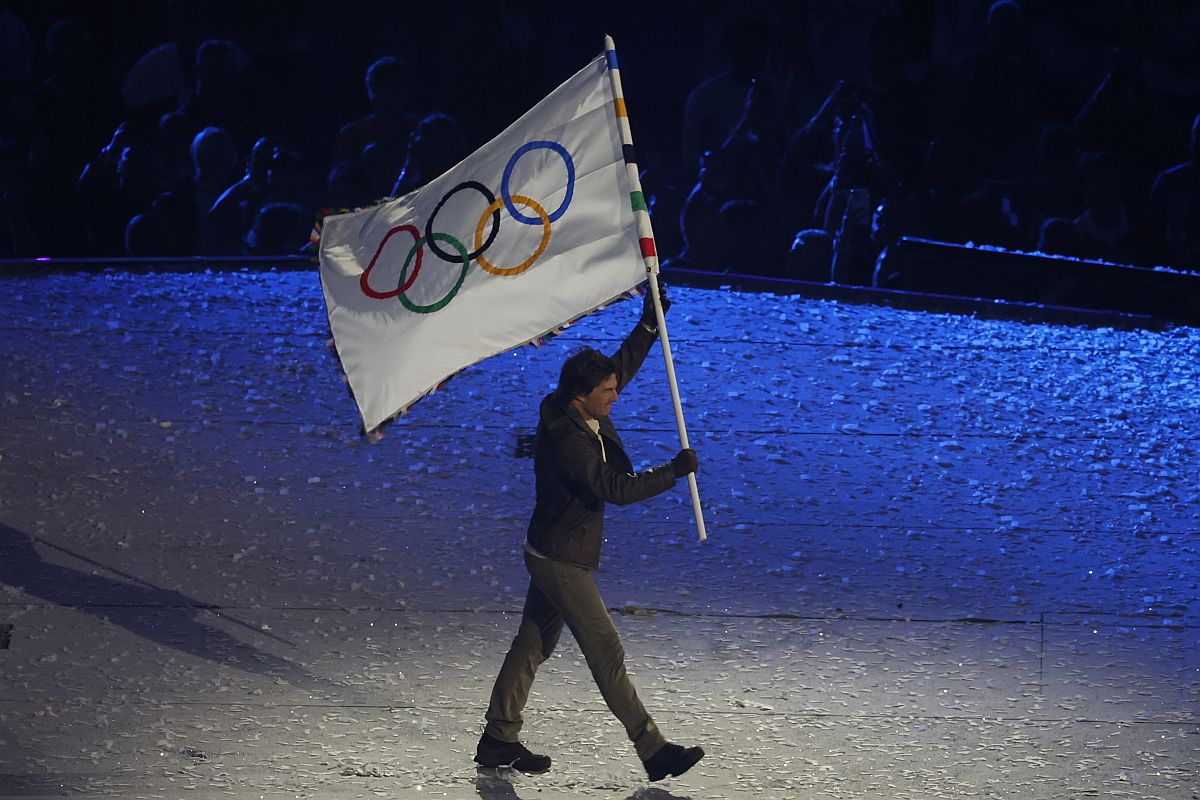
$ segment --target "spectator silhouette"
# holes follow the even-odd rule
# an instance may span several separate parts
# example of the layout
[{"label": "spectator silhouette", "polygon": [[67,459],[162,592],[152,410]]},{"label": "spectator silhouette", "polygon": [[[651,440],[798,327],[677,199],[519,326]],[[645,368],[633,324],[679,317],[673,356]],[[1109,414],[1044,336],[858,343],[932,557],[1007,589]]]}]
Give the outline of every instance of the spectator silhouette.
[{"label": "spectator silhouette", "polygon": [[725,184],[728,180],[727,171],[717,153],[710,151],[701,156],[698,180],[685,200],[679,218],[680,236],[682,243],[682,251],[667,259],[664,265],[679,268],[722,271],[727,245],[727,238],[720,215],[720,210],[726,196]]},{"label": "spectator silhouette", "polygon": [[832,235],[821,229],[800,230],[796,235],[786,257],[786,270],[785,277],[798,280],[826,283],[831,281],[834,241]]},{"label": "spectator silhouette", "polygon": [[126,225],[124,233],[125,254],[135,258],[163,257],[171,247],[166,223],[150,210],[134,215]]},{"label": "spectator silhouette", "polygon": [[[0,8],[0,98],[6,105],[12,97],[21,96],[28,92],[32,78],[35,53],[35,46],[28,27],[22,19],[9,8]],[[0,135],[13,136],[17,131],[6,129],[0,129]]]},{"label": "spectator silhouette", "polygon": [[886,258],[888,250],[899,242],[903,236],[927,236],[928,225],[923,217],[922,198],[918,184],[913,185],[903,181],[890,190],[876,207],[871,220],[870,241],[876,256],[871,283],[875,286],[885,288],[899,288],[903,276],[894,271],[894,264]]},{"label": "spectator silhouette", "polygon": [[719,210],[721,227],[727,234],[722,251],[721,265],[732,272],[781,277],[787,276],[787,258],[788,244],[785,230],[774,222],[775,216],[762,200],[740,198],[725,202]]},{"label": "spectator silhouette", "polygon": [[891,188],[883,173],[883,165],[874,143],[876,139],[871,125],[867,119],[852,115],[838,125],[835,134],[838,144],[832,173],[814,209],[814,224],[834,237],[834,252],[832,278],[835,282],[847,284],[870,284],[874,254],[871,242],[871,220],[874,207]]},{"label": "spectator silhouette", "polygon": [[172,188],[165,177],[157,124],[144,120],[130,120],[120,124],[107,145],[85,167],[79,179],[79,194],[84,207],[84,218],[88,229],[89,254],[94,255],[117,255],[125,252],[125,228],[134,215],[147,210],[159,194]]},{"label": "spectator silhouette", "polygon": [[215,253],[223,255],[235,255],[242,251],[244,238],[258,211],[268,200],[270,176],[272,164],[284,147],[281,138],[266,136],[256,141],[248,156],[244,175],[223,191],[208,211],[208,220],[203,224],[212,237],[209,242]]},{"label": "spectator silhouette", "polygon": [[1046,126],[1041,135],[1038,152],[1038,172],[1035,178],[1029,185],[1027,200],[1023,205],[1034,225],[1034,236],[1041,236],[1043,223],[1053,218],[1072,218],[1082,205],[1082,197],[1076,175],[1076,166],[1079,161],[1079,153],[1075,146],[1070,128],[1061,124]]},{"label": "spectator silhouette", "polygon": [[830,87],[840,80],[854,87],[863,87],[867,79],[868,60],[863,56],[870,51],[870,31],[878,20],[887,15],[894,14],[900,4],[893,2],[860,2],[848,2],[809,4],[811,28],[809,44],[818,78],[822,86]]},{"label": "spectator silhouette", "polygon": [[[113,254],[124,252],[124,228],[137,208],[127,214],[118,205],[118,181],[117,170],[123,150],[135,141],[135,125],[123,121],[114,131],[110,140],[84,167],[78,179],[78,193],[82,206],[81,219],[85,226],[86,247],[85,252]],[[119,240],[113,236],[114,229],[122,232]]]},{"label": "spectator silhouette", "polygon": [[1082,156],[1078,170],[1080,186],[1084,202],[1083,209],[1072,222],[1079,241],[1079,255],[1088,258],[1127,263],[1129,254],[1130,217],[1125,204],[1122,170],[1119,160],[1110,153],[1092,153]]},{"label": "spectator silhouette", "polygon": [[1189,142],[1189,159],[1162,171],[1155,179],[1150,194],[1150,215],[1155,247],[1153,251],[1159,258],[1172,266],[1193,269],[1200,268],[1200,114],[1196,115],[1191,126]]},{"label": "spectator silhouette", "polygon": [[[723,71],[692,85],[680,131],[647,132],[646,141],[684,152],[686,180],[666,175],[661,158],[645,160],[656,177],[655,222],[678,215],[681,224],[659,234],[663,252],[683,248],[675,264],[811,276],[825,246],[836,241],[840,275],[853,244],[864,253],[884,248],[904,234],[1027,248],[1042,243],[1099,257],[1196,263],[1194,179],[1174,152],[1200,91],[1190,47],[1197,17],[1185,4],[1168,3],[1150,18],[1131,9],[1110,9],[1100,24],[1069,35],[1062,32],[1071,13],[1017,0],[983,3],[808,5],[764,11],[721,5]],[[47,254],[99,255],[126,252],[176,252],[192,239],[178,197],[194,198],[199,222],[194,248],[209,255],[245,252],[259,211],[270,202],[315,207],[309,184],[327,177],[323,201],[349,208],[422,186],[466,155],[463,132],[447,114],[428,114],[427,82],[415,80],[410,63],[393,55],[375,60],[363,74],[370,114],[316,132],[264,123],[264,115],[301,122],[290,110],[310,53],[322,52],[342,34],[297,22],[291,26],[266,24],[271,12],[251,12],[233,28],[202,5],[173,1],[146,19],[148,33],[93,40],[88,22],[63,18],[49,27],[37,62],[29,29],[13,11],[0,10],[0,83],[5,91],[0,140],[16,143],[5,151],[5,252],[28,252],[38,240]],[[289,142],[334,155],[333,162],[305,165],[286,147],[249,158],[243,180],[226,174],[231,155],[221,135],[196,136],[210,128],[221,129],[242,155],[266,132],[287,130]],[[1050,77],[1038,52],[1070,40],[1060,63],[1112,54],[1103,79]],[[1086,206],[1072,171],[1079,150],[1111,153],[1120,169],[1119,183],[1099,165],[1089,184],[1093,200]],[[875,162],[864,178],[841,152],[852,115],[864,123]],[[285,215],[276,209],[263,220],[255,240],[281,241],[269,233]],[[811,101],[835,74],[844,79],[810,117]],[[499,10],[492,19],[534,32],[526,17]],[[119,93],[108,65],[134,62]],[[976,48],[959,58],[967,31],[984,33]],[[267,64],[279,90],[265,97],[263,71]],[[129,45],[163,41],[139,58]],[[112,48],[111,58],[97,59],[97,42]],[[428,49],[418,49],[412,62],[429,64]],[[527,37],[528,53],[541,53],[542,43]],[[1066,237],[1060,219],[1079,228]],[[861,256],[851,273],[862,281]],[[439,88],[458,83],[443,74]]]},{"label": "spectator silhouette", "polygon": [[740,180],[742,191],[761,201],[776,202],[780,192],[778,166],[786,139],[783,135],[775,84],[769,80],[753,79],[743,101],[743,114],[720,147],[734,157],[737,169],[744,172]]},{"label": "spectator silhouette", "polygon": [[312,216],[296,203],[270,202],[259,209],[245,238],[245,250],[248,254],[261,256],[298,254],[307,243],[312,225]]},{"label": "spectator silhouette", "polygon": [[327,177],[325,206],[333,210],[351,209],[366,206],[380,197],[372,192],[365,169],[359,160],[339,162],[331,168]]},{"label": "spectator silhouette", "polygon": [[1144,77],[1145,58],[1130,47],[1113,50],[1110,69],[1075,116],[1072,126],[1074,139],[1081,150],[1119,154],[1122,176],[1132,196],[1145,197],[1162,165],[1161,153],[1170,152],[1172,144],[1171,132],[1179,129],[1163,111],[1164,99],[1156,96]]},{"label": "spectator silhouette", "polygon": [[680,164],[682,174],[689,177],[697,174],[701,157],[704,153],[718,150],[745,113],[747,93],[753,80],[761,75],[771,43],[763,32],[771,30],[761,19],[746,16],[738,18],[727,24],[721,36],[721,50],[730,65],[727,69],[695,86],[688,95],[683,114]]},{"label": "spectator silhouette", "polygon": [[115,111],[118,107],[116,94],[106,85],[87,24],[78,19],[67,19],[55,23],[46,34],[45,43],[51,74],[34,90],[37,135],[35,157],[56,162],[52,165],[73,183],[86,162],[103,144],[116,123]]},{"label": "spectator silhouette", "polygon": [[870,30],[867,81],[858,93],[871,111],[871,122],[876,135],[875,145],[882,164],[890,168],[919,164],[931,134],[923,86],[907,77],[906,70],[908,55],[905,42],[904,21],[898,17],[885,17],[874,24]]},{"label": "spectator silhouette", "polygon": [[152,136],[142,143],[123,148],[117,164],[117,181],[118,207],[129,216],[150,206],[158,195],[169,188],[162,179],[161,159],[157,151]]},{"label": "spectator silhouette", "polygon": [[198,237],[198,214],[193,197],[190,192],[172,190],[161,193],[152,203],[151,211],[159,220],[167,237],[167,245],[162,254],[167,256],[181,258],[193,255],[199,252]]},{"label": "spectator silhouette", "polygon": [[765,87],[753,81],[743,101],[743,114],[738,123],[717,150],[704,152],[699,178],[685,202],[681,217],[681,230],[685,250],[669,262],[676,266],[718,271],[735,270],[776,274],[783,272],[790,231],[781,205],[777,164],[780,157],[770,138],[759,135],[758,130],[771,130],[773,103]]},{"label": "spectator silhouette", "polygon": [[341,127],[335,140],[333,163],[360,160],[369,145],[376,147],[375,159],[386,163],[379,168],[387,175],[388,184],[379,195],[385,193],[398,173],[407,149],[409,136],[418,121],[414,111],[410,86],[412,72],[406,63],[397,56],[384,56],[371,64],[365,75],[366,92],[371,108],[370,113]]},{"label": "spectator silhouette", "polygon": [[45,35],[45,45],[50,74],[33,92],[33,131],[29,140],[36,178],[31,200],[39,242],[53,242],[55,253],[81,255],[87,253],[87,233],[82,224],[84,210],[78,201],[74,187],[85,165],[104,143],[116,124],[116,96],[105,83],[87,25],[79,19],[67,19],[55,23]]},{"label": "spectator silhouette", "polygon": [[[179,43],[174,40],[159,45],[143,53],[133,64],[124,77],[120,89],[124,107],[132,112],[143,110],[159,110],[163,113],[181,108],[188,95],[188,88]],[[187,128],[191,129],[195,126],[189,117]]]},{"label": "spectator silhouette", "polygon": [[924,164],[928,141],[937,136],[950,135],[958,137],[965,136],[961,131],[964,124],[961,93],[963,88],[950,68],[943,65],[934,64],[925,69],[919,81],[922,98],[922,107],[926,115],[929,135],[917,156],[917,164]]},{"label": "spectator silhouette", "polygon": [[303,158],[287,144],[281,144],[272,154],[268,164],[266,202],[276,202],[293,203],[309,208],[315,208],[316,202],[311,187],[309,174]]},{"label": "spectator silhouette", "polygon": [[1037,252],[1055,255],[1075,257],[1080,256],[1080,239],[1072,220],[1061,216],[1051,216],[1042,221],[1039,229],[1036,247]]},{"label": "spectator silhouette", "polygon": [[904,211],[888,221],[893,227],[891,237],[916,236],[950,243],[987,242],[999,224],[994,207],[987,204],[987,188],[978,171],[978,164],[973,161],[969,147],[961,139],[951,136],[935,136],[930,143],[919,181],[911,189],[911,194],[902,201]]},{"label": "spectator silhouette", "polygon": [[821,84],[817,75],[818,66],[812,54],[811,37],[811,20],[807,7],[797,4],[792,6],[784,5],[777,11],[781,16],[778,26],[778,44],[768,50],[763,68],[757,77],[757,81],[770,83],[781,125],[779,147],[784,148],[792,133],[809,120],[823,100],[831,84]]},{"label": "spectator silhouette", "polygon": [[456,121],[447,114],[439,112],[427,116],[419,123],[410,136],[405,161],[389,191],[392,196],[401,196],[427,183],[460,162],[467,154],[464,138]]},{"label": "spectator silhouette", "polygon": [[[780,182],[789,189],[781,199],[785,214],[795,227],[807,228],[813,219],[817,203],[826,189],[834,172],[842,143],[841,138],[848,120],[853,117],[865,120],[869,127],[874,114],[863,99],[862,90],[839,81],[824,99],[807,123],[791,135],[779,162]],[[823,226],[822,218],[815,223],[819,227]]]},{"label": "spectator silhouette", "polygon": [[[160,15],[146,31],[160,43],[141,53],[133,62],[121,82],[120,90],[127,115],[160,115],[183,108],[195,88],[192,79],[198,50],[220,24],[219,18],[233,9],[231,5],[222,1],[201,3],[184,0],[174,0],[161,4]],[[188,136],[193,135],[208,124],[189,117]],[[138,19],[143,25],[150,15],[145,14]],[[242,13],[244,6],[236,10]]]},{"label": "spectator silhouette", "polygon": [[147,209],[132,216],[125,228],[124,235],[125,251],[127,255],[139,258],[155,257],[184,258],[198,253],[197,232],[197,213],[191,192],[165,191],[158,195]]},{"label": "spectator silhouette", "polygon": [[234,182],[238,161],[238,154],[232,137],[222,129],[210,126],[197,133],[192,141],[189,153],[193,169],[192,178],[194,207],[197,216],[198,252],[204,255],[216,255],[229,248],[221,248],[221,234],[218,228],[219,215],[213,215],[209,213],[217,201]]},{"label": "spectator silhouette", "polygon": [[191,154],[191,148],[195,135],[186,116],[176,110],[160,115],[158,122],[160,154],[163,160],[164,182],[171,187],[171,191],[180,191],[192,195],[194,186],[195,167]]},{"label": "spectator silhouette", "polygon": [[38,255],[36,239],[30,221],[27,200],[29,189],[34,181],[27,148],[22,144],[14,141],[0,140],[0,258],[30,258]]},{"label": "spectator silhouette", "polygon": [[223,39],[208,39],[202,43],[196,52],[190,91],[179,108],[191,122],[193,130],[197,131],[209,126],[222,128],[232,136],[240,151],[244,151],[256,138],[261,127],[260,109],[262,105],[254,64],[247,54],[231,41]]},{"label": "spectator silhouette", "polygon": [[961,95],[963,99],[962,116],[965,132],[982,167],[984,177],[997,180],[1031,176],[1035,172],[1037,149],[1046,102],[1041,93],[1044,84],[1042,67],[1030,42],[1023,8],[1014,0],[996,0],[989,8],[985,31],[985,42],[956,65],[958,76],[964,87]]},{"label": "spectator silhouette", "polygon": [[873,206],[873,200],[884,194],[889,187],[882,173],[883,165],[875,145],[876,139],[872,125],[867,118],[852,115],[836,125],[835,136],[837,144],[830,176],[814,208],[813,219],[817,226],[833,234],[842,223],[850,197],[850,190],[864,190],[867,209]]}]

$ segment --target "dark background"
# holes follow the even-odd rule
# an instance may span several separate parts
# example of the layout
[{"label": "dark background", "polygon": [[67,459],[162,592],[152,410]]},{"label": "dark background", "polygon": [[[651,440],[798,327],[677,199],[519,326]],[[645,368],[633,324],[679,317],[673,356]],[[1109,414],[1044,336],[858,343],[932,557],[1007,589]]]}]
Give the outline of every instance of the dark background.
[{"label": "dark background", "polygon": [[[391,161],[372,187],[358,184],[357,165],[335,156],[339,129],[371,113],[363,73],[380,56],[397,56],[405,65],[404,95],[413,126],[432,112],[443,115],[451,152],[467,153],[492,137],[600,51],[605,33],[615,36],[645,188],[652,199],[660,253],[677,266],[822,280],[839,282],[888,284],[871,265],[900,235],[981,244],[1129,264],[1195,267],[1200,247],[1200,172],[1189,160],[1189,132],[1200,105],[1200,10],[1180,0],[1086,2],[910,0],[887,2],[719,2],[561,4],[539,1],[497,3],[157,2],[2,2],[4,225],[0,232],[0,257],[237,255],[297,252],[321,209],[360,206],[434,177],[409,170],[409,184],[398,180],[407,140],[398,135]],[[217,191],[198,192],[187,145],[210,124],[227,130],[237,150],[231,186],[251,169],[251,151],[261,140],[283,180],[239,187],[245,194],[214,214]],[[684,114],[690,91],[740,59],[721,99],[739,125]],[[238,62],[225,83],[203,80],[197,58],[202,42],[229,42]],[[149,50],[172,42],[168,56],[134,81],[129,72]],[[52,48],[53,31],[66,19],[81,22]],[[1178,164],[1176,183],[1158,192],[1158,176]],[[688,135],[700,136],[699,149],[682,144]]]}]

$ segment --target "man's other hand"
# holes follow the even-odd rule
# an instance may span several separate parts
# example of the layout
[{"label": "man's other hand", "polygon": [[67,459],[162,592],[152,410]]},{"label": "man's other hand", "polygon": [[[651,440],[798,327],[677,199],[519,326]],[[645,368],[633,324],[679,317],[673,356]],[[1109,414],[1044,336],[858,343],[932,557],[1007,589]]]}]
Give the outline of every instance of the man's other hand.
[{"label": "man's other hand", "polygon": [[690,448],[680,449],[678,454],[669,462],[674,472],[676,478],[680,478],[696,471],[698,467],[698,459],[695,450]]}]

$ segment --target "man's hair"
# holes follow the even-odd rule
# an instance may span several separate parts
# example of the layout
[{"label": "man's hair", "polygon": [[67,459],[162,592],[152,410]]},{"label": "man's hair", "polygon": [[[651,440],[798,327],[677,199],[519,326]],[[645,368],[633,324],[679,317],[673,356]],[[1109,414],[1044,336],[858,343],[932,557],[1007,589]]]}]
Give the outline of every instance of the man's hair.
[{"label": "man's hair", "polygon": [[617,365],[610,357],[590,347],[583,347],[573,352],[563,365],[555,395],[559,402],[565,404],[578,396],[588,394],[607,379],[617,373]]}]

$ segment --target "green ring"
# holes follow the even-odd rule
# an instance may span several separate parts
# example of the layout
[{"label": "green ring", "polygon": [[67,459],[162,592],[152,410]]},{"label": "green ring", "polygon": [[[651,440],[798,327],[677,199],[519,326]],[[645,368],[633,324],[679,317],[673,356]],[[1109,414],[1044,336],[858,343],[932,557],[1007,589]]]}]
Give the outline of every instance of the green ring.
[{"label": "green ring", "polygon": [[[402,305],[410,311],[424,314],[433,313],[445,307],[454,297],[462,286],[470,264],[469,253],[465,245],[451,235],[439,232],[432,235],[434,239],[449,244],[457,250],[462,258],[463,266],[457,282],[443,298],[434,303],[422,306],[415,303],[408,299],[405,292],[398,293],[398,297]],[[415,256],[427,242],[427,237],[422,236],[413,245],[404,263],[398,282],[401,286],[406,282],[407,271]]]}]

